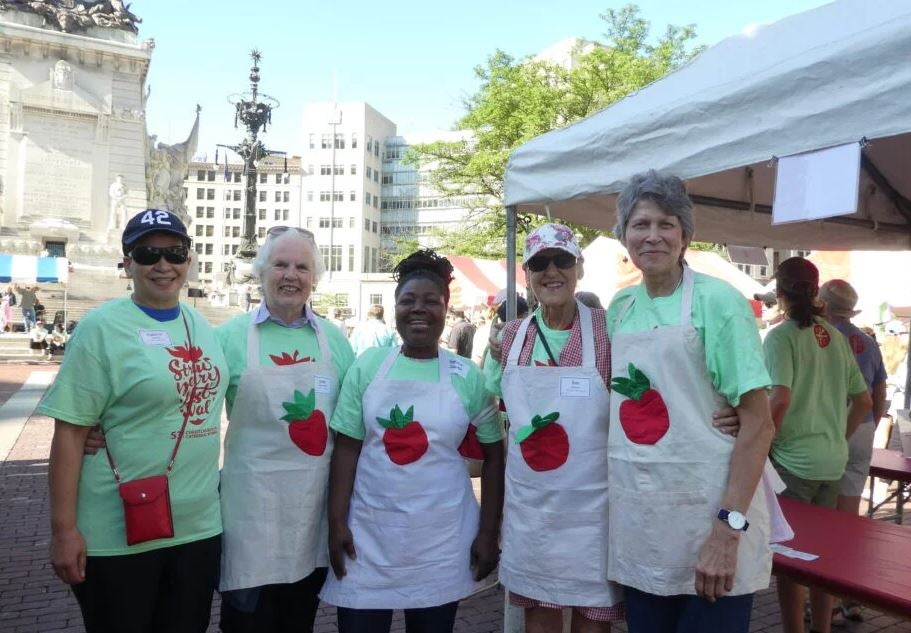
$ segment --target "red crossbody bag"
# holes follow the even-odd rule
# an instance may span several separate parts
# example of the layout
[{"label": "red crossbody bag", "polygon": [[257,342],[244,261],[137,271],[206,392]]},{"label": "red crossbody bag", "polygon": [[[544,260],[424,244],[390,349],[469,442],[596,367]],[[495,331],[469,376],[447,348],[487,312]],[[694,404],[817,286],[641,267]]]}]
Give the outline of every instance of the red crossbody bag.
[{"label": "red crossbody bag", "polygon": [[[106,449],[109,463],[119,487],[119,494],[123,502],[127,545],[133,545],[153,540],[174,537],[174,531],[169,492],[169,483],[168,476],[173,468],[178,450],[191,412],[197,381],[195,364],[191,361],[193,380],[189,395],[184,407],[182,426],[178,435],[164,474],[126,481],[122,481],[110,451]],[[181,312],[187,335],[188,344],[192,349],[192,342],[186,318]]]}]

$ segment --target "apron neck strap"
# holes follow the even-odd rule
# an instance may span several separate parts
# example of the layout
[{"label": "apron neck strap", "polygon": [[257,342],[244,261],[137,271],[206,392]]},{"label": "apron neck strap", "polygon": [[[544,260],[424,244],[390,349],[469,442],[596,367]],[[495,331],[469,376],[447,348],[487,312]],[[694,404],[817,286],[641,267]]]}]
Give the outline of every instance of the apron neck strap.
[{"label": "apron neck strap", "polygon": [[[385,379],[397,358],[401,353],[401,346],[396,346],[391,349],[380,365],[375,376],[375,380],[380,380]],[[451,373],[449,369],[449,365],[442,349],[438,347],[439,375],[439,382],[442,384],[449,380]]]},{"label": "apron neck strap", "polygon": [[680,323],[683,326],[689,326],[691,323],[692,307],[694,291],[694,274],[692,270],[689,266],[684,264],[683,271]]},{"label": "apron neck strap", "polygon": [[512,365],[517,366],[529,325],[534,317],[534,312],[524,319],[520,325],[512,342],[507,358],[507,365]]},{"label": "apron neck strap", "polygon": [[594,368],[596,363],[595,362],[594,337],[592,320],[593,318],[591,309],[577,300],[577,308],[579,315],[582,341],[582,360],[581,364],[583,367]]}]

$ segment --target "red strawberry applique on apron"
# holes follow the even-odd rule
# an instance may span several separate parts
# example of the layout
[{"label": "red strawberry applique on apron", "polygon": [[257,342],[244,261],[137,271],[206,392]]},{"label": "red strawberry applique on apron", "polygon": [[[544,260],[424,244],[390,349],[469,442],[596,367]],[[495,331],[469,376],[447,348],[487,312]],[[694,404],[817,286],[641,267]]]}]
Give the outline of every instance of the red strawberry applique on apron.
[{"label": "red strawberry applique on apron", "polygon": [[629,398],[622,402],[619,409],[620,423],[629,440],[637,444],[656,444],[666,433],[669,428],[669,413],[666,405],[659,392],[651,388],[650,379],[631,362],[628,369],[629,378],[617,377],[612,379],[612,390]]},{"label": "red strawberry applique on apron", "polygon": [[292,402],[283,402],[282,406],[288,413],[280,419],[289,422],[288,432],[292,442],[304,452],[312,456],[322,456],[326,449],[328,440],[328,430],[324,413],[315,407],[315,390],[311,389],[306,397],[298,390],[294,390],[294,398]]},{"label": "red strawberry applique on apron", "polygon": [[426,433],[421,423],[414,419],[414,406],[410,406],[404,414],[398,404],[391,411],[388,419],[377,417],[377,421],[385,430],[383,436],[383,443],[390,460],[397,465],[406,465],[418,461],[427,451],[429,445]]},{"label": "red strawberry applique on apron", "polygon": [[559,418],[559,412],[552,412],[544,416],[535,415],[530,424],[519,429],[516,434],[516,441],[520,446],[521,452],[524,460],[531,469],[540,472],[554,470],[563,465],[567,460],[569,452],[569,439],[564,427],[555,421]]}]

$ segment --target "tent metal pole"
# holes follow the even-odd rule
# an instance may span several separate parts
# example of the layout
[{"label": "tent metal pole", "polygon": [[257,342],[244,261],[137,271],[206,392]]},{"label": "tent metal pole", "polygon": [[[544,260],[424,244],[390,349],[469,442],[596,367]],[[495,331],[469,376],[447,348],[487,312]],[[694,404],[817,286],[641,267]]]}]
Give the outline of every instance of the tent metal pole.
[{"label": "tent metal pole", "polygon": [[517,312],[516,289],[516,250],[517,228],[517,212],[515,206],[506,206],[506,243],[507,265],[507,308],[506,312],[507,320],[512,320],[516,318]]},{"label": "tent metal pole", "polygon": [[911,409],[911,320],[909,320],[908,343],[908,352],[906,356],[906,373],[904,389],[904,409]]}]

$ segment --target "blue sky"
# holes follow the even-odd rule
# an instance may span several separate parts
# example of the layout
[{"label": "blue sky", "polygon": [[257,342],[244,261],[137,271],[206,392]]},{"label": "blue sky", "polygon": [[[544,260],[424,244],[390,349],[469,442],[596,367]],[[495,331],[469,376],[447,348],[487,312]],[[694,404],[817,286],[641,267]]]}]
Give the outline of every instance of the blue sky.
[{"label": "blue sky", "polygon": [[[148,131],[167,143],[183,140],[191,127],[196,102],[203,106],[199,150],[213,156],[215,143],[237,143],[242,133],[233,128],[233,109],[226,100],[229,94],[248,89],[249,51],[256,46],[263,53],[261,89],[282,102],[264,139],[270,148],[295,152],[300,146],[301,106],[308,101],[331,100],[335,83],[339,100],[366,101],[396,123],[400,133],[419,133],[450,128],[463,112],[462,99],[477,88],[472,70],[498,48],[518,57],[535,53],[571,35],[600,41],[605,25],[599,16],[608,7],[620,7],[625,3],[602,0],[464,0],[458,3],[408,0],[317,2],[310,0],[198,0],[180,3],[173,0],[135,0],[130,9],[143,19],[138,36],[156,40],[148,81],[152,95],[147,107]],[[770,22],[826,3],[822,0],[766,0],[760,4],[733,0],[640,0],[641,14],[652,23],[652,34],[662,33],[667,24],[695,24],[700,44],[711,45],[751,24]]]}]

